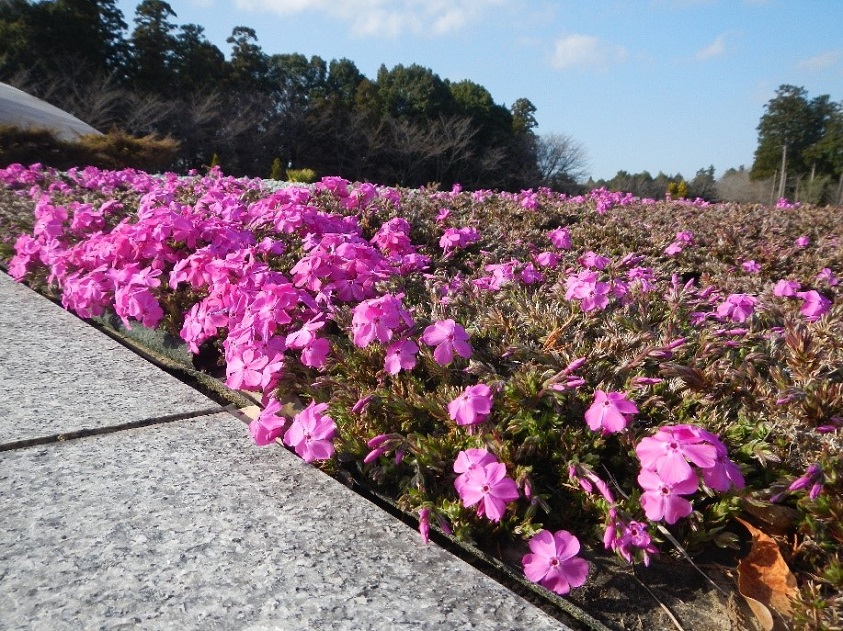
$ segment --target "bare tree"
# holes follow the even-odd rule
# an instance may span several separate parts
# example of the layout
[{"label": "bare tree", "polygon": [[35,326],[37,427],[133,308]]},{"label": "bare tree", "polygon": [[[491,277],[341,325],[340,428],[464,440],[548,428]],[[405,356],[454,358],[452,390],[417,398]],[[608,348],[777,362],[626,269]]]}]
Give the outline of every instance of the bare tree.
[{"label": "bare tree", "polygon": [[553,133],[536,137],[536,161],[544,185],[552,187],[559,184],[581,182],[588,174],[588,157],[584,146],[570,136],[564,134]]},{"label": "bare tree", "polygon": [[749,171],[741,167],[741,170],[729,169],[716,183],[716,194],[718,199],[725,201],[744,203],[770,203],[775,191],[773,187],[776,179],[772,177],[762,180],[751,180]]}]

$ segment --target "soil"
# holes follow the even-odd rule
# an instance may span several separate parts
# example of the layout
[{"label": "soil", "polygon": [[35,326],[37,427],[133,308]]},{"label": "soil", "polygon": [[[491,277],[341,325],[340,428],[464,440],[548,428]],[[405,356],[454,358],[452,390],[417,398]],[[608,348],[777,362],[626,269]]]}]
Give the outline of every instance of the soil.
[{"label": "soil", "polygon": [[[613,559],[592,559],[592,572],[586,585],[570,594],[568,598],[611,629],[643,631],[669,630],[704,631],[755,631],[760,628],[756,624],[752,613],[737,590],[736,579],[728,569],[720,566],[699,566],[699,571],[684,560],[661,559],[652,561],[650,568],[641,567],[633,568]],[[712,582],[701,575],[700,571],[704,572]]]}]

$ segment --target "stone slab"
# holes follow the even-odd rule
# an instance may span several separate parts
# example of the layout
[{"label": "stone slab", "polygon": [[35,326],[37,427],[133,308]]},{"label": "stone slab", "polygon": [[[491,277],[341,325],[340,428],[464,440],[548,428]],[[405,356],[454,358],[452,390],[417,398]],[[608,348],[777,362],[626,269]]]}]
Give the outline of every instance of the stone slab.
[{"label": "stone slab", "polygon": [[435,546],[422,544],[416,532],[277,445],[261,448],[251,443],[247,427],[226,413],[9,451],[0,452],[0,629],[240,629],[429,630],[568,629],[563,625],[459,559]]},{"label": "stone slab", "polygon": [[221,407],[208,398],[159,369],[42,296],[0,272],[0,421],[0,445],[50,436],[124,424],[162,416],[185,414]]}]

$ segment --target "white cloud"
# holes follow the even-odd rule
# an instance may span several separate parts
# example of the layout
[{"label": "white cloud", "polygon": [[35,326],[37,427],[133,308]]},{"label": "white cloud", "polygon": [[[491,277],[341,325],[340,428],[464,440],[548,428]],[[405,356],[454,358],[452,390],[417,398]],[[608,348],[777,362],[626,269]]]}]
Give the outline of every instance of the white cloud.
[{"label": "white cloud", "polygon": [[594,36],[579,34],[573,34],[559,39],[555,43],[552,65],[558,69],[581,68],[589,68],[601,70],[605,70],[611,65],[625,61],[628,52],[622,46],[610,44]]},{"label": "white cloud", "polygon": [[308,12],[317,12],[348,23],[353,33],[362,37],[372,36],[393,38],[406,33],[439,36],[458,31],[478,18],[490,8],[504,4],[508,0],[236,0],[237,6],[242,9],[275,13],[282,16]]},{"label": "white cloud", "polygon": [[696,52],[695,59],[702,61],[716,57],[722,56],[726,51],[726,38],[727,34],[724,33],[716,37],[714,41],[705,47]]},{"label": "white cloud", "polygon": [[835,50],[822,53],[797,63],[797,69],[804,70],[815,72],[824,70],[834,66],[843,58],[843,50]]}]

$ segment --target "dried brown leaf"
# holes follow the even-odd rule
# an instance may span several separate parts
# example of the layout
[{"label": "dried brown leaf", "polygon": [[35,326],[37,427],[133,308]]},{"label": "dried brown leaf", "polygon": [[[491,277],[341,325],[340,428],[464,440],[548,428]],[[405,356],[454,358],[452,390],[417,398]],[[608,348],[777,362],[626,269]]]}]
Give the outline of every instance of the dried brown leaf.
[{"label": "dried brown leaf", "polygon": [[769,631],[775,628],[774,612],[786,618],[791,610],[791,600],[797,591],[795,578],[781,555],[778,545],[774,539],[745,521],[738,519],[752,535],[752,546],[749,554],[740,561],[737,569],[739,590],[765,629]]}]

